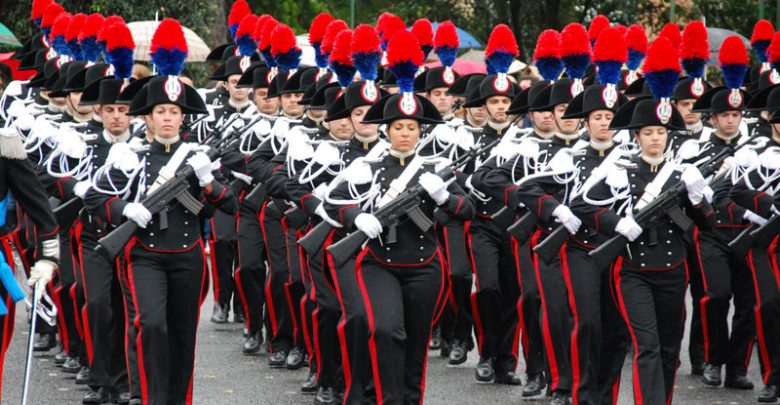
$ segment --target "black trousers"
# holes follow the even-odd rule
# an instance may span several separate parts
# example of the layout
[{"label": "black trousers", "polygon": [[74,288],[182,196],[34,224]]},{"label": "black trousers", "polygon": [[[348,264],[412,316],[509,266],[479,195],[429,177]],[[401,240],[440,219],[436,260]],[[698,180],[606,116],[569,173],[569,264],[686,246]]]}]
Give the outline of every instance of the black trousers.
[{"label": "black trousers", "polygon": [[269,344],[271,352],[282,351],[289,351],[294,343],[294,324],[293,309],[287,287],[290,280],[290,272],[288,262],[286,233],[282,223],[282,212],[275,206],[269,206],[267,202],[262,208],[260,220],[268,262],[269,270],[265,285],[265,296],[272,337]]},{"label": "black trousers", "polygon": [[752,275],[756,300],[756,305],[754,311],[755,315],[758,349],[764,385],[776,385],[780,384],[780,338],[780,272],[778,272],[778,238],[777,236],[767,249],[751,249],[748,254],[748,262]]},{"label": "black trousers", "polygon": [[[694,233],[698,232],[698,227],[695,226],[686,233],[686,241],[688,245],[687,261],[688,265],[689,281],[689,289],[692,303],[699,303],[704,296],[704,290],[701,270],[699,267],[698,250],[698,245],[694,237]],[[698,366],[702,366],[705,361],[703,329],[702,326],[701,305],[692,305],[692,311],[690,319],[688,351],[691,367]]]},{"label": "black trousers", "polygon": [[97,245],[98,235],[80,225],[78,239],[81,244],[80,269],[83,280],[86,305],[84,329],[88,348],[90,375],[89,385],[94,389],[108,387],[118,391],[126,391],[128,386],[128,374],[124,350],[125,326],[124,302],[117,275],[115,263],[108,262],[105,258],[94,250]]},{"label": "black trousers", "polygon": [[327,263],[322,248],[310,257],[308,261],[307,272],[310,279],[307,295],[307,303],[312,303],[314,308],[310,315],[314,358],[317,368],[317,378],[320,386],[336,388],[339,378],[339,373],[341,362],[340,345],[337,328],[341,315],[341,309],[331,271]]},{"label": "black trousers", "polygon": [[200,309],[201,290],[207,273],[205,257],[202,243],[195,244],[190,250],[164,252],[148,250],[132,239],[128,251],[127,265],[128,279],[131,286],[136,314],[135,323],[137,334],[136,338],[142,398],[145,404],[182,404],[191,402],[196,334]]},{"label": "black trousers", "polygon": [[633,371],[635,403],[654,404],[670,403],[672,398],[676,370],[679,364],[679,353],[684,329],[685,307],[685,293],[687,286],[687,275],[684,263],[670,270],[647,271],[627,265],[618,257],[613,274],[620,309],[626,323],[634,348]]},{"label": "black trousers", "polygon": [[140,374],[138,360],[138,353],[136,343],[137,339],[136,318],[136,312],[128,270],[128,264],[129,252],[133,246],[127,245],[122,255],[119,270],[119,283],[121,288],[124,301],[125,321],[125,334],[124,345],[128,375],[129,391],[132,398],[141,398]]},{"label": "black trousers", "polygon": [[58,310],[58,321],[60,338],[62,342],[64,349],[70,357],[78,358],[81,354],[82,348],[82,339],[79,318],[79,310],[75,299],[76,289],[76,273],[71,246],[70,231],[67,230],[59,233],[60,247],[60,260],[58,272],[58,282],[52,297]]},{"label": "black trousers", "polygon": [[70,246],[73,262],[74,283],[70,288],[70,292],[71,298],[74,304],[74,310],[76,317],[76,325],[80,334],[81,338],[78,357],[80,364],[85,367],[89,367],[89,354],[91,350],[91,343],[88,339],[87,335],[86,304],[86,298],[84,295],[84,284],[83,275],[80,270],[81,268],[82,255],[81,250],[83,249],[82,244],[79,238],[81,225],[77,220],[70,232]]},{"label": "black trousers", "polygon": [[377,404],[419,404],[423,399],[428,346],[430,340],[432,327],[443,304],[445,277],[442,254],[437,250],[427,262],[413,265],[390,265],[377,261],[367,247],[356,258],[356,273],[366,307],[370,333],[369,346]]},{"label": "black trousers", "polygon": [[570,339],[572,374],[572,399],[574,404],[612,404],[616,400],[613,396],[619,383],[627,346],[627,330],[613,298],[613,289],[610,283],[609,269],[598,266],[588,254],[590,250],[570,240],[560,251],[561,265],[568,293],[568,300],[573,322],[573,327]]},{"label": "black trousers", "polygon": [[470,299],[471,291],[473,284],[473,277],[465,228],[464,224],[452,221],[445,226],[440,227],[441,244],[445,249],[445,255],[448,266],[448,302],[440,319],[442,337],[447,343],[460,342],[472,342],[471,337],[473,325],[473,318]]},{"label": "black trousers", "polygon": [[[701,232],[697,231],[695,235],[698,250],[697,258],[704,295],[697,304],[700,310],[705,359],[707,363],[718,365],[726,364],[728,373],[739,375],[746,375],[756,329],[754,312],[755,298],[751,273],[744,259],[735,257],[730,248],[711,232]],[[729,332],[728,314],[732,295],[735,309],[731,324],[731,334]],[[726,230],[717,231],[727,233],[727,239],[733,239],[739,233]]]},{"label": "black trousers", "polygon": [[517,366],[520,334],[520,287],[518,267],[522,269],[523,263],[518,266],[513,251],[513,242],[505,231],[496,226],[493,220],[482,218],[474,218],[468,229],[468,241],[476,290],[471,296],[471,299],[480,355],[484,359],[494,359],[494,368],[497,373],[513,372]]},{"label": "black trousers", "polygon": [[234,274],[237,291],[241,300],[246,321],[245,326],[250,333],[255,333],[262,330],[264,301],[264,287],[266,278],[265,257],[266,259],[265,247],[262,230],[260,224],[260,213],[247,205],[242,203],[239,211],[238,226],[238,267]]},{"label": "black trousers", "polygon": [[301,350],[306,350],[310,360],[313,352],[312,343],[312,336],[313,328],[308,324],[314,309],[314,300],[306,297],[307,288],[305,284],[310,278],[307,273],[305,253],[298,247],[297,240],[303,236],[303,232],[288,225],[288,219],[285,215],[282,220],[282,224],[285,234],[287,261],[289,268],[289,280],[285,286],[285,290],[292,317],[294,346]]},{"label": "black trousers", "polygon": [[[215,302],[229,309],[235,288],[233,276],[237,246],[237,240],[221,239],[213,240],[213,234],[209,241],[212,278],[212,284]],[[234,310],[240,305],[237,299],[234,303]]]},{"label": "black trousers", "polygon": [[[567,291],[562,268],[561,257],[557,256],[552,262],[546,263],[535,254],[531,252],[541,303],[541,314],[539,319],[543,337],[545,354],[550,373],[551,389],[555,391],[562,391],[571,392],[572,385],[571,353],[570,348],[572,329],[572,318],[567,297]],[[542,240],[541,232],[537,231],[532,237],[529,246],[529,251],[533,252],[533,247]]]}]

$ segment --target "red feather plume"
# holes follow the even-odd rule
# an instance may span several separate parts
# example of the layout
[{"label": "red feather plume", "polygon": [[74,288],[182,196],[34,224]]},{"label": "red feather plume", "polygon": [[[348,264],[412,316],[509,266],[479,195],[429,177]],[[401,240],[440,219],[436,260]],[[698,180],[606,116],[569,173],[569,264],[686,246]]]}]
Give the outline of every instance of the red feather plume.
[{"label": "red feather plume", "polygon": [[331,52],[338,33],[349,28],[345,21],[339,19],[331,22],[326,29],[320,48],[322,53],[327,54]]},{"label": "red feather plume", "polygon": [[628,28],[625,26],[621,24],[615,24],[612,28],[618,31],[621,36],[625,37],[627,33]]},{"label": "red feather plume", "polygon": [[638,24],[634,24],[629,27],[626,33],[626,41],[628,48],[643,53],[647,53],[648,42],[646,33],[643,27]]},{"label": "red feather plume", "polygon": [[352,41],[351,45],[352,53],[362,53],[381,52],[378,34],[376,32],[373,26],[366,24],[361,24],[355,28],[352,34]]},{"label": "red feather plume", "polygon": [[269,14],[263,14],[257,19],[252,35],[253,40],[259,45],[262,39],[263,29],[267,21],[272,18]]},{"label": "red feather plume", "polygon": [[252,36],[256,25],[258,20],[258,16],[254,14],[248,14],[240,23],[236,32],[236,37],[244,36],[247,35]]},{"label": "red feather plume", "polygon": [[231,7],[228,17],[228,25],[238,25],[247,15],[251,14],[251,10],[249,6],[245,0],[237,0]]},{"label": "red feather plume", "polygon": [[592,54],[592,50],[588,34],[584,26],[578,23],[569,23],[563,30],[561,34],[561,57],[572,55]]},{"label": "red feather plume", "polygon": [[42,19],[41,27],[52,27],[54,23],[57,18],[61,13],[65,12],[63,7],[59,3],[54,2],[46,6]]},{"label": "red feather plume", "polygon": [[537,60],[541,58],[560,58],[560,49],[561,43],[560,34],[558,31],[551,29],[547,29],[540,33],[536,45],[533,56],[534,60]]},{"label": "red feather plume", "polygon": [[376,24],[376,29],[378,33],[381,37],[385,30],[387,25],[387,19],[395,15],[389,12],[384,12],[378,16]]},{"label": "red feather plume", "polygon": [[33,0],[31,10],[31,19],[37,19],[42,18],[46,9],[48,5],[52,4],[53,0]]},{"label": "red feather plume", "polygon": [[767,50],[768,60],[771,63],[780,63],[780,30],[773,35],[773,36],[769,46]]},{"label": "red feather plume", "polygon": [[280,54],[288,53],[292,49],[297,46],[297,42],[294,31],[288,25],[280,23],[276,25],[270,36],[271,36],[271,52],[274,57]]},{"label": "red feather plume", "polygon": [[125,23],[124,19],[120,16],[116,15],[112,15],[105,18],[98,33],[97,39],[101,42],[106,42],[108,38],[112,35],[111,31],[111,27],[115,24],[120,23]]},{"label": "red feather plume", "polygon": [[642,68],[644,72],[656,72],[664,70],[673,70],[679,72],[681,68],[678,57],[678,50],[667,37],[658,36],[650,45],[647,52],[647,56],[644,61]]},{"label": "red feather plume", "polygon": [[410,32],[414,33],[418,40],[420,46],[428,46],[433,47],[434,39],[434,35],[432,25],[430,21],[426,18],[417,19],[413,25]]},{"label": "red feather plume", "polygon": [[723,42],[719,51],[718,58],[721,65],[735,64],[748,65],[749,60],[746,48],[744,44],[740,38],[736,36],[728,36]]},{"label": "red feather plume", "polygon": [[106,46],[108,50],[119,48],[135,49],[135,44],[132,35],[127,25],[122,21],[117,21],[115,20],[112,25],[109,33],[106,38]]},{"label": "red feather plume", "polygon": [[452,22],[448,20],[443,22],[438,25],[436,31],[434,40],[436,48],[447,46],[457,49],[459,48],[459,40],[456,27]]},{"label": "red feather plume", "polygon": [[258,44],[258,48],[261,50],[267,50],[271,47],[273,30],[280,24],[277,20],[272,17],[267,20],[263,26],[261,40]]},{"label": "red feather plume", "polygon": [[593,61],[615,61],[625,63],[628,57],[628,50],[624,36],[620,34],[619,30],[609,28],[602,31],[597,40],[593,52]]},{"label": "red feather plume", "polygon": [[675,49],[679,49],[681,43],[682,37],[679,26],[675,23],[670,23],[665,24],[664,26],[659,34],[659,35],[667,38]]},{"label": "red feather plume", "polygon": [[606,16],[602,15],[597,15],[591,22],[588,31],[588,38],[592,41],[597,40],[600,33],[604,31],[605,29],[610,28],[610,21]]},{"label": "red feather plume", "polygon": [[150,53],[154,53],[159,49],[171,50],[176,48],[184,52],[188,52],[188,47],[183,30],[180,24],[176,19],[166,18],[160,22],[152,38],[150,48],[149,47]]},{"label": "red feather plume", "polygon": [[97,38],[98,34],[102,28],[105,18],[102,14],[98,13],[94,13],[87,16],[85,24],[79,34],[79,42],[86,38],[93,37]]},{"label": "red feather plume", "polygon": [[333,43],[332,49],[329,55],[329,61],[332,63],[336,63],[342,65],[352,66],[353,62],[351,58],[352,51],[353,31],[348,29],[338,31],[338,33]]},{"label": "red feather plume", "polygon": [[325,34],[325,31],[329,23],[335,20],[333,16],[327,13],[321,13],[313,19],[308,32],[308,39],[310,43],[314,43],[321,42]]},{"label": "red feather plume", "polygon": [[61,12],[55,20],[51,27],[49,38],[50,42],[55,36],[62,36],[64,37],[67,33],[70,22],[72,18],[71,14],[67,12]]},{"label": "red feather plume", "polygon": [[508,53],[516,57],[519,55],[519,49],[513,32],[506,24],[499,24],[492,31],[487,44],[485,54],[486,57],[496,52],[501,52]]},{"label": "red feather plume", "polygon": [[386,41],[393,37],[394,34],[400,31],[406,30],[406,26],[400,16],[392,15],[387,17],[385,23],[385,28],[381,35],[381,40]]},{"label": "red feather plume", "polygon": [[757,41],[768,41],[772,39],[774,34],[774,29],[772,23],[769,21],[764,19],[758,21],[754,26],[750,40],[751,44]]},{"label": "red feather plume", "polygon": [[680,57],[683,59],[703,59],[708,60],[710,56],[707,29],[702,21],[692,21],[686,25],[682,35],[682,43],[680,51]]},{"label": "red feather plume", "polygon": [[420,66],[423,62],[424,56],[415,35],[408,31],[402,30],[389,39],[387,50],[387,58],[388,66],[393,66],[399,63],[406,62],[410,62],[415,65]]},{"label": "red feather plume", "polygon": [[79,35],[87,20],[87,15],[82,13],[78,13],[72,17],[68,25],[67,30],[65,34],[65,39],[68,41],[74,40],[78,40]]}]

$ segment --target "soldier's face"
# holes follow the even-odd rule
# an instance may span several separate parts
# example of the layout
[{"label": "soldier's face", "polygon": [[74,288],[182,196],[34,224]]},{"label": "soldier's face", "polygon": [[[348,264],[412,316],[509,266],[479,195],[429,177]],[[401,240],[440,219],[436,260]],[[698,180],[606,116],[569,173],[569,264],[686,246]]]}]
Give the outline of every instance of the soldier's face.
[{"label": "soldier's face", "polygon": [[452,111],[452,106],[455,98],[447,93],[448,88],[435,88],[429,92],[428,97],[431,102],[432,102],[439,112],[439,113],[443,115],[450,114]]},{"label": "soldier's face", "polygon": [[229,93],[231,100],[238,102],[245,102],[248,98],[248,90],[245,88],[237,88],[236,86],[241,76],[239,75],[230,75],[225,85],[226,88]]},{"label": "soldier's face", "polygon": [[665,126],[647,126],[641,128],[636,135],[637,144],[640,146],[642,155],[649,157],[656,158],[663,156],[667,144],[668,132]]},{"label": "soldier's face", "polygon": [[361,136],[366,137],[375,136],[378,132],[379,124],[364,124],[363,121],[366,113],[371,106],[361,106],[352,110],[350,117],[351,122],[354,129],[354,132]]},{"label": "soldier's face", "polygon": [[179,134],[180,127],[183,121],[183,114],[181,109],[179,106],[172,104],[161,104],[154,107],[151,116],[157,136],[164,138],[172,138]]},{"label": "soldier's face", "polygon": [[269,115],[276,115],[278,112],[280,103],[279,98],[273,98],[267,99],[266,97],[268,93],[268,88],[255,88],[253,91],[253,99],[255,103],[257,108],[261,113]]},{"label": "soldier's face", "polygon": [[512,100],[508,97],[502,96],[494,96],[488,98],[485,103],[485,107],[487,111],[490,120],[496,123],[501,124],[507,122],[509,118],[506,112],[509,108]]},{"label": "soldier's face", "polygon": [[399,87],[395,86],[388,86],[386,87],[382,87],[390,94],[398,94],[400,91]]},{"label": "soldier's face", "polygon": [[701,119],[701,113],[696,113],[692,111],[696,99],[682,99],[684,100],[679,100],[674,103],[678,111],[683,118],[686,125],[693,125],[698,123]]},{"label": "soldier's face", "polygon": [[303,114],[303,106],[298,104],[298,102],[302,97],[303,93],[287,93],[281,95],[281,103],[283,111],[286,114],[293,117],[298,117]]},{"label": "soldier's face", "polygon": [[353,129],[352,124],[350,118],[344,118],[336,120],[331,121],[328,123],[329,131],[333,137],[339,140],[348,140],[352,138],[353,133]]},{"label": "soldier's face", "polygon": [[739,133],[739,126],[742,120],[742,113],[739,111],[728,111],[715,114],[711,117],[711,121],[717,132],[722,136],[729,138],[735,136]]},{"label": "soldier's face", "polygon": [[480,126],[484,125],[487,120],[487,112],[484,106],[478,106],[480,107],[466,108],[467,112],[469,121],[472,125],[476,126]]},{"label": "soldier's face", "polygon": [[613,112],[608,110],[597,110],[590,113],[586,122],[587,127],[591,139],[601,142],[605,142],[611,140],[615,131],[609,130],[609,126],[614,116]]},{"label": "soldier's face", "polygon": [[97,112],[103,123],[104,128],[110,133],[115,136],[121,135],[122,134],[129,129],[131,117],[127,115],[128,109],[128,105],[114,104],[99,105]]},{"label": "soldier's face", "polygon": [[92,106],[80,106],[80,100],[83,93],[77,92],[72,92],[67,95],[66,99],[68,100],[69,107],[79,114],[84,115],[91,115],[94,111]]},{"label": "soldier's face", "polygon": [[579,128],[579,119],[561,119],[564,115],[567,108],[568,104],[560,104],[555,107],[554,112],[556,124],[558,131],[563,134],[567,134],[567,135],[576,133]]},{"label": "soldier's face", "polygon": [[420,129],[419,124],[416,120],[408,119],[401,119],[391,122],[387,129],[392,149],[402,153],[408,152],[414,149],[420,136]]},{"label": "soldier's face", "polygon": [[538,131],[546,133],[553,132],[556,128],[555,123],[553,117],[553,113],[548,111],[544,111],[540,112],[530,112],[529,115],[534,126]]}]

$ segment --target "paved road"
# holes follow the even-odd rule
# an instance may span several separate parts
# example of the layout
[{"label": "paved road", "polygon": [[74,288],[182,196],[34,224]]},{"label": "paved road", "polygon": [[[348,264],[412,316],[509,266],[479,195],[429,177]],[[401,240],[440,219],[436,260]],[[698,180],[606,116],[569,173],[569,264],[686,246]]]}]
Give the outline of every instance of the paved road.
[{"label": "paved road", "polygon": [[[267,355],[247,356],[241,354],[241,326],[236,324],[216,325],[210,322],[212,302],[210,297],[204,305],[198,334],[194,394],[194,404],[312,404],[312,397],[299,394],[299,388],[306,375],[306,371],[271,370],[266,366]],[[472,351],[468,364],[461,367],[448,368],[444,359],[432,355],[429,361],[425,399],[427,404],[521,404],[520,388],[477,384],[473,381],[473,368],[476,363],[476,352]],[[52,363],[50,355],[35,355],[32,381],[35,385],[32,390],[30,404],[79,404],[87,389],[74,385],[74,376],[62,373]],[[684,352],[678,376],[674,403],[680,404],[753,404],[760,385],[753,391],[740,391],[706,388],[695,378],[691,376],[687,356]],[[15,334],[6,357],[2,391],[4,404],[20,403],[25,350],[28,333],[24,310],[17,311]],[[632,404],[630,356],[626,358],[621,387],[620,404]],[[760,380],[755,351],[748,376],[757,384]],[[546,401],[533,401],[532,404],[544,404]],[[687,333],[683,348],[687,347]]]}]

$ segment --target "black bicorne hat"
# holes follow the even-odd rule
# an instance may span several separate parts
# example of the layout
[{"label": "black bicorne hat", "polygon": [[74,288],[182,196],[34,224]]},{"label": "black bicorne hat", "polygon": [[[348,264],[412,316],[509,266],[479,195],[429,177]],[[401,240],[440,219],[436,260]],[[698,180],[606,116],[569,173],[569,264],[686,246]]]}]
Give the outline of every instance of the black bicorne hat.
[{"label": "black bicorne hat", "polygon": [[[66,66],[69,60],[58,56],[48,60],[44,64],[43,68],[38,70],[37,74],[29,80],[28,87],[35,88],[40,87],[44,89],[50,89],[51,87],[59,76],[59,71],[62,66]],[[50,82],[49,86],[46,85]]]},{"label": "black bicorne hat", "polygon": [[746,91],[739,89],[731,89],[725,86],[719,86],[706,91],[694,104],[692,111],[706,113],[717,113],[729,111],[744,111],[750,100],[750,95]]},{"label": "black bicorne hat", "polygon": [[455,96],[460,96],[464,97],[468,95],[473,89],[478,88],[481,82],[487,75],[479,73],[474,73],[459,77],[448,90],[448,94]]},{"label": "black bicorne hat", "polygon": [[56,81],[52,86],[50,96],[55,97],[65,97],[71,92],[80,92],[80,89],[72,89],[66,88],[67,84],[68,83],[82,73],[82,71],[86,69],[87,61],[73,61],[61,67],[59,76]]},{"label": "black bicorne hat", "polygon": [[595,84],[588,87],[582,92],[573,98],[569,104],[562,119],[586,119],[591,112],[601,110],[608,110],[616,113],[620,107],[627,102],[627,98],[618,91],[616,86],[612,86],[599,84]]},{"label": "black bicorne hat", "polygon": [[242,75],[252,66],[253,62],[257,62],[259,59],[255,54],[251,57],[247,56],[232,56],[218,68],[208,80],[223,81],[227,81],[230,76],[235,75]]},{"label": "black bicorne hat", "polygon": [[162,104],[173,104],[179,106],[184,114],[204,114],[208,113],[205,103],[201,97],[194,88],[184,83],[176,76],[158,76],[151,79],[135,96],[128,114],[133,115],[145,115],[151,113],[155,106]]},{"label": "black bicorne hat", "polygon": [[425,82],[424,91],[429,92],[437,88],[449,88],[459,79],[460,75],[451,68],[441,67],[436,67],[428,70],[425,76]]},{"label": "black bicorne hat", "polygon": [[513,99],[516,95],[519,87],[510,81],[506,74],[497,74],[486,76],[482,81],[479,88],[479,97],[464,103],[464,107],[477,107],[484,104],[488,98],[496,96],[504,96]]},{"label": "black bicorne hat", "polygon": [[363,122],[369,124],[389,124],[397,120],[404,119],[410,119],[418,121],[421,124],[440,124],[444,122],[440,114],[436,108],[428,99],[420,97],[411,93],[400,93],[387,96],[381,99],[372,106],[367,112]]},{"label": "black bicorne hat", "polygon": [[338,83],[334,82],[335,83],[330,83],[318,89],[312,97],[308,106],[309,109],[316,110],[328,110],[329,108],[336,100],[342,92],[342,89]]},{"label": "black bicorne hat", "polygon": [[633,82],[625,88],[624,94],[631,97],[652,96],[652,92],[644,77],[640,77]]},{"label": "black bicorne hat", "polygon": [[283,88],[279,92],[280,94],[295,93],[303,93],[311,86],[315,83],[319,70],[318,68],[312,67],[303,67],[298,69],[295,73],[288,78]]},{"label": "black bicorne hat", "polygon": [[582,93],[578,88],[578,84],[573,79],[566,78],[555,81],[552,85],[546,86],[535,96],[529,106],[528,110],[533,112],[540,111],[553,111],[558,104],[569,104],[576,95]]},{"label": "black bicorne hat", "polygon": [[712,87],[702,78],[697,78],[693,79],[689,77],[684,77],[679,79],[678,83],[676,85],[673,93],[671,97],[673,101],[688,99],[699,99],[705,92]]},{"label": "black bicorne hat", "polygon": [[336,76],[329,71],[328,71],[323,74],[320,72],[316,73],[318,77],[314,84],[313,84],[306,89],[302,97],[298,102],[299,105],[307,105],[311,104],[313,98],[318,90],[332,83],[336,83]]},{"label": "black bicorne hat", "polygon": [[349,117],[352,111],[357,107],[372,105],[389,94],[381,89],[372,81],[360,80],[362,81],[352,82],[338,98],[333,103],[328,110],[326,121],[330,121],[343,118]]},{"label": "black bicorne hat", "polygon": [[629,86],[642,77],[640,73],[636,71],[629,70],[625,70],[621,72],[621,78],[618,84],[618,90],[622,91],[626,91]]},{"label": "black bicorne hat", "polygon": [[398,86],[397,81],[397,79],[390,69],[383,69],[381,73],[382,79],[380,85],[380,86],[385,87],[396,87]]},{"label": "black bicorne hat", "polygon": [[681,115],[671,103],[665,100],[658,100],[651,97],[638,97],[622,105],[618,110],[610,124],[609,129],[613,130],[630,129],[638,129],[649,126],[662,126],[670,130],[685,130],[685,123]]},{"label": "black bicorne hat", "polygon": [[101,63],[97,63],[78,71],[74,76],[67,80],[63,92],[83,92],[87,86],[100,79],[114,75],[114,69],[112,65]]},{"label": "black bicorne hat", "polygon": [[243,73],[236,86],[238,88],[268,88],[276,73],[276,70],[270,68],[262,63],[256,62]]},{"label": "black bicorne hat", "polygon": [[125,88],[131,85],[131,81],[122,79],[119,79],[114,76],[108,76],[92,82],[85,88],[80,101],[81,105],[123,104],[130,104],[130,100],[124,98],[120,100],[120,96]]},{"label": "black bicorne hat", "polygon": [[750,100],[747,104],[746,110],[751,111],[762,111],[766,110],[771,111],[776,111],[780,106],[780,84],[776,84],[765,87],[761,90],[753,94]]}]

